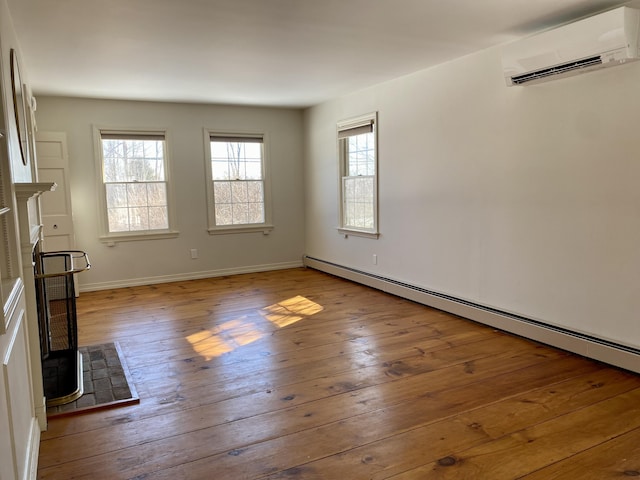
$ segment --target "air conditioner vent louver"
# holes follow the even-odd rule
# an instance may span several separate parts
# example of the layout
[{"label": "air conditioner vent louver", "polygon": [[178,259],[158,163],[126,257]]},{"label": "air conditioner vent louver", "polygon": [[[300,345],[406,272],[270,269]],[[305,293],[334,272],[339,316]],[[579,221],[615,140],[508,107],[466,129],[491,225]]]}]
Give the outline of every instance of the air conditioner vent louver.
[{"label": "air conditioner vent louver", "polygon": [[531,81],[538,80],[543,78],[561,74],[588,67],[602,64],[602,60],[601,56],[597,56],[581,60],[575,61],[525,74],[514,76],[511,79],[514,84],[520,85]]}]

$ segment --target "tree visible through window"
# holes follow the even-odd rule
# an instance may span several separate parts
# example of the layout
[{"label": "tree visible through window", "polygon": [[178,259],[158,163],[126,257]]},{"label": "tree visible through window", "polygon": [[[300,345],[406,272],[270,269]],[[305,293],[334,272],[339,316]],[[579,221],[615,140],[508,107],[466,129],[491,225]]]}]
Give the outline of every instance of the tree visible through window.
[{"label": "tree visible through window", "polygon": [[263,139],[259,137],[230,137],[210,136],[211,167],[211,179],[213,187],[214,219],[215,226],[252,225],[265,223],[265,193],[263,159]]},{"label": "tree visible through window", "polygon": [[156,231],[169,229],[165,143],[164,135],[142,135],[107,133],[101,132],[103,179],[105,190],[108,233]]}]

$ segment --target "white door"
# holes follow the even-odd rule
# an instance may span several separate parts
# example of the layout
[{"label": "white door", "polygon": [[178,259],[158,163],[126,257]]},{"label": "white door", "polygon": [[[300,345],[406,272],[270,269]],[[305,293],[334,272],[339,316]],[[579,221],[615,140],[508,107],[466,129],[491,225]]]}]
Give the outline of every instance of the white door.
[{"label": "white door", "polygon": [[46,193],[40,197],[44,239],[42,251],[63,251],[75,249],[75,242],[69,181],[67,143],[65,133],[57,132],[36,132],[36,146],[39,182],[54,182],[58,185],[55,191]]}]

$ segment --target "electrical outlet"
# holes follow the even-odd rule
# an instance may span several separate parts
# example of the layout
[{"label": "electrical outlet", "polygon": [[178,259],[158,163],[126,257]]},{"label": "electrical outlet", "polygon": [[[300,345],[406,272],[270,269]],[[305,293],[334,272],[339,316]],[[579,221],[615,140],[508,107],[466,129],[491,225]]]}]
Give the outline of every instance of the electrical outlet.
[{"label": "electrical outlet", "polygon": [[198,257],[198,250],[196,249],[191,249],[190,251],[192,260],[193,259],[197,259]]},{"label": "electrical outlet", "polygon": [[378,254],[373,254],[372,259],[372,261],[373,265],[377,265],[378,260],[377,255]]}]

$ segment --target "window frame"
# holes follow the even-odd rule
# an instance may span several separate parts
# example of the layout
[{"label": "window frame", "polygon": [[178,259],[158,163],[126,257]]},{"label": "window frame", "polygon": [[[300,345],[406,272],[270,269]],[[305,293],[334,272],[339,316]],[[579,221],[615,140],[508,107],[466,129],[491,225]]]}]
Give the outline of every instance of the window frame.
[{"label": "window frame", "polygon": [[[350,235],[376,239],[380,236],[379,230],[378,207],[378,174],[379,170],[378,161],[378,115],[376,111],[366,114],[344,120],[338,122],[336,128],[336,134],[339,164],[339,223],[338,232],[346,237]],[[373,227],[369,229],[350,226],[345,224],[345,204],[346,200],[345,185],[346,181],[355,177],[347,175],[348,143],[348,137],[354,135],[345,135],[345,133],[351,130],[355,131],[367,129],[369,126],[374,136],[373,140],[374,150],[374,174],[361,177],[373,177],[373,196],[372,200],[373,208]]]},{"label": "window frame", "polygon": [[[99,240],[108,244],[112,244],[116,242],[174,238],[178,236],[179,232],[176,228],[176,208],[173,191],[172,172],[172,164],[170,150],[170,135],[167,128],[132,128],[93,126],[97,179],[98,202],[99,216]],[[108,218],[106,191],[106,184],[104,180],[104,161],[102,141],[104,135],[119,136],[126,138],[162,136],[164,140],[164,167],[167,203],[168,228],[164,229],[143,230],[123,232],[110,232]]]},{"label": "window frame", "polygon": [[[228,234],[251,233],[260,232],[267,236],[274,228],[272,217],[270,178],[268,133],[264,132],[229,130],[210,129],[204,128],[205,171],[208,226],[207,230],[210,235]],[[244,138],[253,140],[260,139],[262,156],[261,161],[263,189],[264,222],[260,223],[229,225],[216,225],[215,211],[214,184],[212,172],[211,143],[212,138],[217,138],[224,139],[240,139]]]}]

